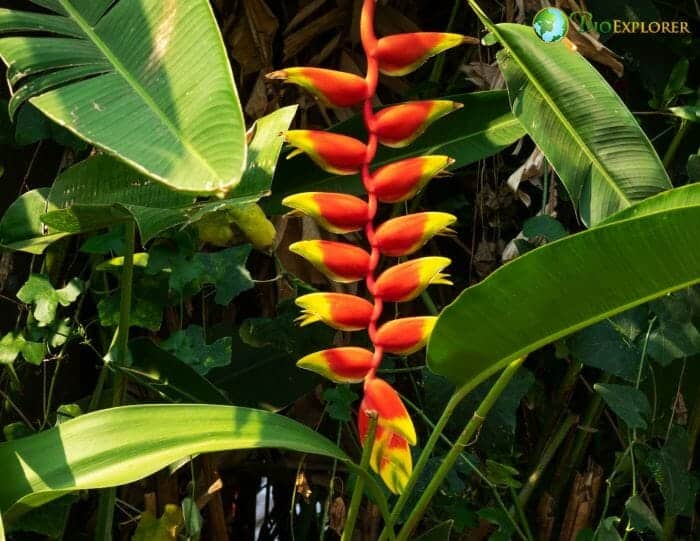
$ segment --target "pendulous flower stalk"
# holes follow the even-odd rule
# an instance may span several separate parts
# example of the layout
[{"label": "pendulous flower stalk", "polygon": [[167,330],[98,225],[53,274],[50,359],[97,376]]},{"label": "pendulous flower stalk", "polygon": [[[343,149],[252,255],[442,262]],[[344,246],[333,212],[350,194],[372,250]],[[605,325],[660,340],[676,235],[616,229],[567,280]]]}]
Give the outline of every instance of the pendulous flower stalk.
[{"label": "pendulous flower stalk", "polygon": [[312,217],[328,232],[339,234],[363,231],[369,250],[345,242],[321,240],[307,240],[292,244],[289,249],[307,260],[330,279],[342,283],[364,280],[370,300],[343,293],[312,293],[297,298],[296,302],[302,309],[301,326],[320,321],[340,331],[366,330],[373,348],[346,347],[332,348],[308,355],[296,363],[302,368],[314,371],[338,383],[363,383],[364,394],[358,413],[358,426],[363,446],[367,437],[370,416],[378,419],[369,463],[394,494],[402,491],[412,471],[410,447],[418,442],[414,425],[398,393],[386,382],[376,376],[385,353],[408,356],[424,347],[435,324],[436,317],[408,317],[380,323],[385,303],[410,301],[418,296],[431,284],[451,284],[443,272],[451,261],[444,257],[422,257],[395,264],[378,274],[381,257],[403,257],[415,253],[436,235],[448,234],[456,218],[444,212],[420,212],[392,219],[380,225],[375,224],[380,204],[406,201],[416,195],[430,180],[443,173],[453,161],[449,156],[424,156],[401,160],[372,171],[371,167],[379,144],[391,147],[404,147],[416,140],[431,123],[463,105],[449,100],[412,101],[384,108],[375,113],[372,106],[380,71],[386,75],[401,76],[415,70],[433,55],[455,46],[476,41],[462,35],[430,32],[394,35],[378,39],[374,32],[375,0],[364,0],[360,21],[360,37],[367,61],[366,77],[318,68],[294,67],[271,73],[268,78],[298,84],[326,103],[335,106],[361,105],[367,136],[366,143],[348,136],[317,130],[292,130],[285,133],[285,141],[297,149],[290,156],[304,152],[322,169],[338,175],[360,174],[367,201],[348,194],[311,192],[288,196],[283,203],[299,212]]}]

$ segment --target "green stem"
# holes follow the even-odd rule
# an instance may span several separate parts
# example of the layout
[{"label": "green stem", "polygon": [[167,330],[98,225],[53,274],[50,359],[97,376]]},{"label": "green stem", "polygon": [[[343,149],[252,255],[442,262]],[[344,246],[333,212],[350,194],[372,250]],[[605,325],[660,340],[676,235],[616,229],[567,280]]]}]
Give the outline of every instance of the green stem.
[{"label": "green stem", "polygon": [[[700,435],[700,400],[696,400],[690,415],[688,446],[688,453],[689,459],[688,470],[692,469],[692,462],[695,454],[698,438]],[[663,519],[663,532],[662,541],[672,541],[675,529],[677,516],[666,512]]]},{"label": "green stem", "polygon": [[686,120],[682,120],[679,128],[666,151],[663,159],[663,163],[664,167],[668,170],[672,163],[674,159],[678,149],[684,137],[689,126],[689,124]]},{"label": "green stem", "polygon": [[[498,487],[485,476],[481,471],[470,459],[467,454],[461,453],[461,457],[464,462],[481,480],[485,484],[491,489],[494,498],[520,537],[525,541],[527,541],[525,534],[522,530],[513,516],[512,513],[504,503],[498,492]],[[402,400],[421,417],[422,420],[433,430],[435,430],[435,425],[419,407],[403,395],[401,395]],[[447,436],[441,433],[440,439],[451,448],[455,445]]]},{"label": "green stem", "polygon": [[[133,284],[133,263],[135,248],[135,241],[136,229],[135,222],[131,221],[126,224],[125,243],[125,252],[121,278],[120,317],[118,326],[113,343],[114,361],[121,365],[126,365],[128,358],[128,344]],[[104,541],[111,541],[116,497],[116,487],[111,487],[104,490],[100,497],[95,538]],[[114,371],[112,406],[116,407],[121,405],[126,388],[126,377],[119,371]]]},{"label": "green stem", "polygon": [[574,414],[569,414],[559,428],[542,453],[539,461],[533,471],[528,477],[527,481],[521,490],[517,500],[520,506],[525,507],[528,501],[547,467],[569,432],[578,420],[578,416]]},{"label": "green stem", "polygon": [[[357,475],[346,522],[341,539],[341,541],[351,541],[360,506],[364,490],[364,478]],[[376,414],[368,413],[369,419],[369,423],[368,432],[364,444],[360,465],[363,470],[369,471],[369,464],[374,444],[376,430],[378,418]]]},{"label": "green stem", "polygon": [[[477,409],[453,446],[443,460],[440,466],[423,492],[397,537],[397,541],[406,541],[423,516],[431,500],[440,487],[444,479],[450,471],[461,454],[462,450],[468,445],[484,422],[486,417],[526,358],[522,357],[510,363],[496,381]],[[410,492],[407,488],[404,493]]]},{"label": "green stem", "polygon": [[378,541],[385,541],[409,499],[413,489],[429,460],[433,450],[440,438],[452,414],[463,399],[475,388],[484,381],[494,374],[490,371],[482,374],[456,391],[449,400],[444,410],[431,433],[429,438],[418,459],[404,489],[392,510],[389,523],[385,525],[385,527]]},{"label": "green stem", "polygon": [[514,488],[510,486],[510,491],[514,504],[516,510],[519,518],[525,530],[526,537],[528,541],[534,541],[534,537],[531,530],[528,520],[524,512],[523,506],[522,506],[516,493]]},{"label": "green stem", "polygon": [[[594,393],[590,399],[586,410],[581,428],[582,428],[576,435],[571,452],[566,454],[556,473],[551,494],[555,502],[559,500],[566,486],[573,471],[578,467],[589,444],[592,437],[592,431],[598,423],[601,416],[604,410],[604,403],[602,397],[599,393]],[[612,381],[612,376],[606,372],[599,382],[606,383]]]}]

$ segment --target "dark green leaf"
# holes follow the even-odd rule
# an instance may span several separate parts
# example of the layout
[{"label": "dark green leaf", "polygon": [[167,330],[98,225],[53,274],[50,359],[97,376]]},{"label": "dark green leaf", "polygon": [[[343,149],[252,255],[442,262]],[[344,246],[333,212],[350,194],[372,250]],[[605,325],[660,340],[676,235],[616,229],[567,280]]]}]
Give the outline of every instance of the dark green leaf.
[{"label": "dark green leaf", "polygon": [[79,499],[77,495],[66,495],[51,502],[39,508],[32,510],[11,525],[10,532],[31,532],[46,536],[53,539],[59,539],[63,537],[68,521],[70,511],[73,504]]},{"label": "dark green leaf", "polygon": [[447,520],[430,529],[417,537],[414,538],[414,541],[449,541],[454,521],[452,520]]},{"label": "dark green leaf", "polygon": [[589,366],[595,367],[631,382],[636,380],[641,354],[641,349],[637,343],[621,333],[612,319],[591,326],[573,335],[567,339],[567,344],[572,355],[579,361]]},{"label": "dark green leaf", "polygon": [[634,495],[628,499],[625,505],[625,509],[628,515],[630,522],[630,526],[635,530],[640,532],[651,531],[660,540],[663,536],[663,529],[661,524],[654,513],[644,502],[640,495]]},{"label": "dark green leaf", "polygon": [[161,343],[160,347],[169,352],[186,364],[193,368],[198,373],[204,376],[212,369],[229,365],[231,361],[231,337],[223,337],[209,344],[207,343],[204,329],[197,325],[190,325],[187,329],[175,331],[168,339]]},{"label": "dark green leaf", "polygon": [[547,215],[539,215],[525,221],[523,228],[523,233],[529,240],[537,237],[541,237],[548,241],[554,241],[569,235],[564,227],[559,221],[552,217]]},{"label": "dark green leaf", "polygon": [[352,391],[350,387],[346,385],[339,385],[334,387],[330,387],[324,390],[323,394],[323,398],[326,403],[326,410],[329,416],[334,419],[341,422],[346,422],[351,421],[352,415],[352,405],[359,397],[356,393]]},{"label": "dark green leaf", "polygon": [[129,367],[120,367],[127,375],[140,381],[171,401],[212,404],[226,404],[230,403],[213,384],[199,374],[192,368],[174,356],[160,348],[150,340],[145,338],[131,340],[129,346],[132,362]]},{"label": "dark green leaf", "polygon": [[691,516],[695,500],[695,496],[698,490],[698,481],[687,471],[688,459],[688,440],[686,432],[681,427],[675,426],[672,431],[665,445],[660,450],[651,450],[647,458],[647,464],[652,476],[660,487],[664,500],[664,509],[667,514],[676,515]]},{"label": "dark green leaf", "polygon": [[617,525],[621,520],[617,517],[607,517],[601,521],[596,531],[595,537],[595,541],[621,541],[621,538],[617,530]]},{"label": "dark green leaf", "polygon": [[689,289],[680,291],[657,300],[650,304],[651,310],[657,315],[658,323],[651,332],[649,338],[648,349],[649,355],[665,367],[674,359],[691,356],[700,353],[700,334],[693,320],[700,314],[700,293],[694,289]]},{"label": "dark green leaf", "polygon": [[639,390],[631,386],[606,383],[597,383],[593,386],[614,413],[625,422],[630,429],[635,429],[639,428],[644,429],[648,426],[645,418],[650,414],[650,407],[646,396]]}]

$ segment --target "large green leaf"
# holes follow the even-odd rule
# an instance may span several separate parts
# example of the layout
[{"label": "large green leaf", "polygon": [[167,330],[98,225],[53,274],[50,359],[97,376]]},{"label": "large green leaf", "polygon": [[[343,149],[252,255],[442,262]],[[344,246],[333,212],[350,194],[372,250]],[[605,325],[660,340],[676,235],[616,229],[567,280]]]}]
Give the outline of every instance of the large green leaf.
[{"label": "large green leaf", "polygon": [[39,434],[0,444],[0,462],[3,471],[0,486],[0,510],[8,522],[27,510],[47,502],[67,492],[126,484],[145,477],[181,458],[194,454],[231,449],[244,449],[273,447],[321,455],[348,462],[348,456],[330,441],[309,428],[283,416],[258,410],[228,406],[202,405],[140,405],[103,410],[78,417]]},{"label": "large green leaf", "polygon": [[[495,154],[512,144],[524,135],[525,131],[509,110],[507,92],[498,90],[464,94],[450,97],[453,101],[462,102],[464,106],[433,125],[409,147],[402,149],[379,148],[372,167],[377,167],[407,157],[430,154],[445,154],[456,160],[451,169],[462,167]],[[304,191],[333,191],[361,193],[362,186],[358,176],[338,176],[320,170],[304,155],[282,163],[277,169],[272,197],[263,203],[270,212],[285,211],[279,202],[287,195]],[[332,131],[340,132],[363,138],[365,132],[360,115],[333,127]]]},{"label": "large green leaf", "polygon": [[116,0],[50,0],[36,3],[54,11],[55,15],[0,9],[0,33],[12,35],[0,38],[0,56],[8,66],[7,76],[13,92],[9,105],[11,115],[28,99],[51,119],[90,142],[121,158],[143,173],[180,190],[199,193],[223,193],[239,182],[246,161],[245,126],[225,48],[209,2],[205,0]]},{"label": "large green leaf", "polygon": [[51,231],[42,223],[41,218],[47,211],[53,208],[48,201],[49,188],[40,188],[25,193],[12,203],[0,220],[0,247],[35,254],[41,254],[51,244],[67,236],[69,233]]},{"label": "large green leaf", "polygon": [[579,54],[568,49],[564,43],[543,43],[529,26],[503,23],[492,28],[493,34],[504,47],[498,54],[499,64],[506,80],[513,112],[548,159],[564,184],[585,223],[593,226],[614,212],[671,187],[670,180],[652,145],[629,110],[600,74]]},{"label": "large green leaf", "polygon": [[441,315],[433,332],[428,349],[430,369],[460,384],[497,371],[509,362],[573,332],[662,295],[700,282],[700,253],[697,249],[697,233],[700,229],[700,185],[695,185],[695,197],[677,198],[679,206],[672,208],[665,206],[670,196],[655,198],[664,209],[655,213],[647,206],[647,214],[617,221],[553,242],[520,257],[500,268],[480,283],[464,291]]}]

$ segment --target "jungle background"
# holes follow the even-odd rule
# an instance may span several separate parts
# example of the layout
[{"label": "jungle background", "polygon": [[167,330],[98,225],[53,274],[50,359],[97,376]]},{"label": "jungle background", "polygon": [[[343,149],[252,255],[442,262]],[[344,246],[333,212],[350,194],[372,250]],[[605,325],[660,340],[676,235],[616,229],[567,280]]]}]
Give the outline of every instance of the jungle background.
[{"label": "jungle background", "polygon": [[[587,329],[531,355],[435,499],[421,530],[452,520],[450,540],[510,539],[516,534],[506,517],[514,498],[521,498],[534,539],[590,539],[599,522],[624,513],[630,480],[625,422],[643,428],[641,497],[634,519],[650,524],[629,536],[653,540],[666,510],[675,510],[677,538],[699,539],[697,453],[700,377],[700,295],[691,289],[654,302]],[[285,249],[291,242],[320,235],[310,220],[285,216],[279,201],[313,171],[294,161],[280,161],[270,195],[260,203],[278,231],[273,247],[245,255],[236,251],[245,237],[225,218],[177,232],[144,248],[172,267],[177,284],[157,272],[137,268],[133,335],[151,338],[162,347],[148,354],[176,357],[194,367],[234,404],[273,409],[311,426],[359,457],[351,405],[358,396],[351,387],[330,385],[294,366],[295,360],[333,340],[331,331],[294,326],[296,289],[329,287],[326,279]],[[118,539],[153,539],[134,532],[143,512],[168,519],[168,505],[195,505],[202,514],[179,530],[182,537],[209,539],[336,539],[341,529],[353,479],[326,459],[273,450],[206,455],[118,490]],[[108,273],[90,274],[91,261],[121,254],[123,231],[118,227],[87,236],[72,237],[52,246],[44,258],[7,251],[0,252],[0,328],[4,334],[27,324],[29,309],[16,296],[32,272],[45,271],[57,285],[79,276],[91,292],[58,312],[51,324],[54,355],[39,362],[14,361],[17,382],[4,370],[0,376],[0,422],[7,440],[86,411],[100,377],[106,330],[116,316],[114,280]],[[449,178],[432,183],[416,205],[457,215],[456,235],[433,242],[430,251],[451,256],[454,288],[438,287],[431,298],[439,310],[464,288],[483,279],[502,264],[535,247],[584,229],[555,174],[526,135],[492,157],[453,171]],[[327,108],[302,91],[265,80],[265,73],[291,65],[322,66],[362,74],[364,65],[357,32],[360,1],[347,0],[212,0],[234,71],[247,125],[285,105],[300,104],[293,126],[324,129],[353,119],[356,111]],[[573,28],[569,37],[615,89],[644,128],[677,186],[700,179],[700,125],[686,113],[670,112],[676,106],[696,114],[700,103],[697,35],[584,35]],[[91,153],[93,149],[27,105],[11,123],[5,107],[0,108],[0,215],[23,192],[50,185],[60,172]],[[505,88],[491,47],[466,46],[434,59],[408,78],[380,78],[377,105]],[[463,1],[380,0],[377,11],[378,35],[425,30],[452,31],[482,38],[484,29]],[[97,503],[89,494],[69,495],[29,515],[10,539],[92,539]],[[598,19],[687,20],[696,31],[700,10],[696,1],[608,0],[565,0],[557,4],[567,11],[588,10]],[[424,369],[422,355],[414,355],[387,375],[415,408],[410,411],[424,432],[435,420],[449,395],[449,383]],[[654,361],[641,386],[649,411],[619,405],[593,388],[634,381],[643,345]],[[483,1],[482,6],[494,20],[527,23],[544,4],[534,0]],[[128,402],[172,400],[173,395],[136,378],[129,382]],[[381,523],[378,511],[370,502],[361,516],[358,539],[376,539]],[[479,388],[448,428],[447,438],[454,438],[487,388]],[[192,270],[217,269],[198,281],[187,274]],[[26,2],[2,0],[0,6],[27,9]],[[426,481],[440,462],[439,452],[425,473]],[[535,487],[527,484],[530,472],[540,473]],[[649,320],[658,322],[644,345]],[[7,101],[10,91],[3,83],[0,96]],[[215,256],[226,247],[228,260]],[[219,294],[233,302],[214,302]]]}]

